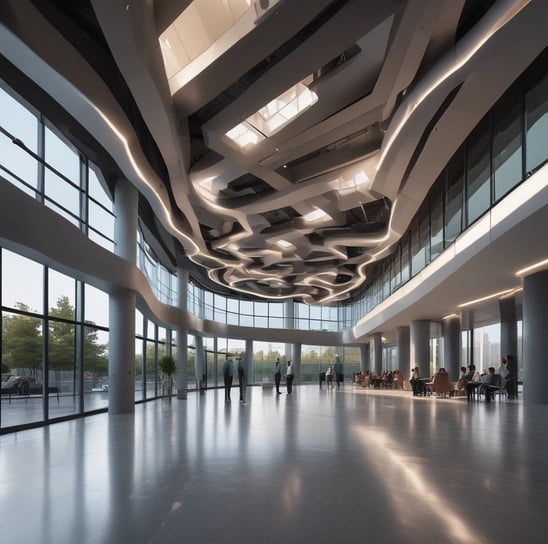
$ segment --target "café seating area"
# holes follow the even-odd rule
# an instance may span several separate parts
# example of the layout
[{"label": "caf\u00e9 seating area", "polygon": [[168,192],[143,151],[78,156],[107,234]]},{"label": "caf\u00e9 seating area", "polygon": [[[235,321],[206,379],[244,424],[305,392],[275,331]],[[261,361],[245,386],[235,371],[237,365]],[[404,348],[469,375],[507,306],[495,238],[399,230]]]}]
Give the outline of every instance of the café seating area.
[{"label": "caf\u00e9 seating area", "polygon": [[497,374],[497,380],[495,384],[487,384],[482,381],[472,382],[468,385],[468,391],[466,385],[459,387],[459,381],[451,381],[447,374],[436,374],[430,378],[419,378],[414,391],[411,381],[407,379],[397,380],[392,376],[388,377],[386,372],[378,374],[368,372],[355,373],[353,380],[354,385],[365,389],[384,390],[399,390],[403,392],[411,392],[416,396],[432,398],[461,399],[477,401],[486,400],[488,396],[490,400],[502,400],[507,398],[507,391]]}]

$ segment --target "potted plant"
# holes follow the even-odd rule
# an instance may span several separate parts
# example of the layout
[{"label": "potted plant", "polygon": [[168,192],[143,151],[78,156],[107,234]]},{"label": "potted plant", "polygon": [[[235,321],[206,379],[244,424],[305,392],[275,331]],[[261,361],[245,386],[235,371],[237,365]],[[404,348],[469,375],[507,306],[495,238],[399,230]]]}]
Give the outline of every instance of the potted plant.
[{"label": "potted plant", "polygon": [[162,382],[162,393],[166,392],[169,399],[171,401],[172,394],[173,380],[173,376],[176,372],[177,369],[175,360],[172,355],[166,354],[159,359],[159,369],[162,374],[164,378]]}]

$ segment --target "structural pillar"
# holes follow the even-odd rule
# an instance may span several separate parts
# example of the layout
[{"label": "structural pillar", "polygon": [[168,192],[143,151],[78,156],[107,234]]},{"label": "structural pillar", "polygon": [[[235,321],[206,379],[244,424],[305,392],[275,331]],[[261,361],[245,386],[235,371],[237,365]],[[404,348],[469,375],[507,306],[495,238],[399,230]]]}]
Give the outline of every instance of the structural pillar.
[{"label": "structural pillar", "polygon": [[295,377],[294,380],[294,384],[299,384],[301,376],[301,358],[302,346],[299,342],[293,345],[293,353],[292,360],[294,369],[294,373]]},{"label": "structural pillar", "polygon": [[524,368],[528,377],[523,386],[523,400],[527,403],[537,403],[548,404],[548,389],[545,385],[548,381],[548,366],[545,359],[548,352],[548,270],[526,276],[523,280],[523,352]]},{"label": "structural pillar", "polygon": [[373,370],[375,373],[380,374],[382,371],[382,333],[375,333],[373,336],[374,353]]},{"label": "structural pillar", "polygon": [[411,366],[418,367],[420,376],[425,378],[430,376],[430,321],[426,320],[413,320],[410,325],[410,356]]},{"label": "structural pillar", "polygon": [[110,324],[109,345],[109,368],[108,372],[109,380],[109,414],[115,414],[130,413],[134,412],[135,406],[135,311],[136,297],[134,292],[127,290],[121,290],[115,293],[111,293],[109,299],[109,320]]},{"label": "structural pillar", "polygon": [[443,349],[443,364],[446,371],[448,372],[450,380],[455,381],[459,378],[460,369],[461,341],[460,317],[455,316],[442,321]]},{"label": "structural pillar", "polygon": [[517,379],[518,372],[517,355],[518,344],[517,337],[517,322],[515,300],[515,296],[499,299],[500,326],[501,340],[500,347],[501,351],[500,355],[502,361],[502,357],[507,357],[508,362],[507,367],[511,374]]},{"label": "structural pillar", "polygon": [[[121,289],[109,295],[109,321],[110,325],[109,338],[109,414],[133,413],[135,409],[134,391],[135,387],[135,318],[136,296],[134,292],[125,289]],[[115,229],[114,234],[116,255],[134,264],[136,263],[137,224],[138,212],[138,192],[127,180],[121,179],[116,182],[114,203],[115,215]]]},{"label": "structural pillar", "polygon": [[360,345],[360,372],[364,372],[369,369],[370,363],[370,348],[369,341]]},{"label": "structural pillar", "polygon": [[[175,378],[175,386],[177,390],[177,399],[186,399],[188,387],[188,332],[186,328],[177,325],[176,333],[177,355],[176,354],[177,368],[177,372]],[[178,266],[177,271],[178,297],[178,307],[183,311],[187,311],[188,293],[188,272],[184,269]]]},{"label": "structural pillar", "polygon": [[200,390],[200,386],[202,379],[202,375],[204,366],[204,358],[205,356],[203,344],[203,338],[199,335],[195,335],[195,367],[196,385],[196,389]]},{"label": "structural pillar", "polygon": [[253,340],[247,339],[245,342],[244,366],[246,385],[245,383],[247,389],[248,384],[253,382]]},{"label": "structural pillar", "polygon": [[411,363],[410,362],[410,331],[409,326],[402,326],[397,328],[397,338],[398,360],[398,369],[404,377],[408,377],[410,374]]}]

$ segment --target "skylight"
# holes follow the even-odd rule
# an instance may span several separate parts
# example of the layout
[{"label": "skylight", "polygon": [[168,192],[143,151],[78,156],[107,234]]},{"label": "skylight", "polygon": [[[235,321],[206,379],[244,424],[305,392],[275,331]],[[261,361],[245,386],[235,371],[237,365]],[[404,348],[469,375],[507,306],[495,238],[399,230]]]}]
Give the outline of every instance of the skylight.
[{"label": "skylight", "polygon": [[310,222],[323,220],[323,221],[331,219],[331,217],[323,210],[319,208],[316,208],[316,209],[311,212],[310,212],[303,216],[303,220],[306,222]]},{"label": "skylight", "polygon": [[[318,95],[308,88],[314,77],[310,75],[271,101],[244,121],[225,134],[242,148],[248,145],[254,145],[265,138],[273,135],[317,102]],[[262,138],[253,138],[249,136],[244,136],[244,129],[257,135],[261,134]]]},{"label": "skylight", "polygon": [[250,145],[256,145],[260,141],[264,140],[265,136],[259,132],[253,127],[244,121],[226,133],[226,136],[235,142],[239,147],[244,148]]},{"label": "skylight", "polygon": [[246,119],[247,122],[268,137],[270,137],[317,102],[318,98],[317,94],[309,89],[308,86],[312,81],[312,76],[309,76],[292,87],[270,102],[257,112]]},{"label": "skylight", "polygon": [[258,25],[262,19],[280,0],[220,0],[212,1],[194,0],[160,36],[159,40],[170,89],[172,95],[200,73]]},{"label": "skylight", "polygon": [[291,247],[293,244],[285,240],[281,239],[277,241],[277,243],[280,247],[287,248]]}]

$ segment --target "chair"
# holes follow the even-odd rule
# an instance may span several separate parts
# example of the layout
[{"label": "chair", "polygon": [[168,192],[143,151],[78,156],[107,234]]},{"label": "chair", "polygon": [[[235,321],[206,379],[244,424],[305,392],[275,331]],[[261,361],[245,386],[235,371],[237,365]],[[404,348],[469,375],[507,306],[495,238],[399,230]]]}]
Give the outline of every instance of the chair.
[{"label": "chair", "polygon": [[448,374],[442,374],[438,373],[434,375],[432,386],[432,391],[439,396],[446,396],[447,393],[451,394],[453,390],[453,386],[449,378]]}]

